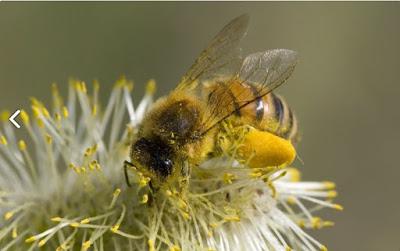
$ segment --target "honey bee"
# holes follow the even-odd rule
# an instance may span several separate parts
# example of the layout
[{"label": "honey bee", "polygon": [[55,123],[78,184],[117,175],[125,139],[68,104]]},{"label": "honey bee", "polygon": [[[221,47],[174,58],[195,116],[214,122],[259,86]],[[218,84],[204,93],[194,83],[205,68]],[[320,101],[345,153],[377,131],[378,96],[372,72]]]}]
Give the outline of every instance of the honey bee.
[{"label": "honey bee", "polygon": [[246,33],[249,19],[248,15],[243,15],[234,19],[223,28],[212,40],[206,49],[202,52],[174,90],[168,95],[156,101],[143,120],[136,138],[132,142],[130,152],[131,162],[125,162],[125,174],[129,185],[126,169],[130,166],[139,170],[150,179],[152,187],[159,187],[164,184],[174,182],[178,179],[190,176],[190,170],[212,155],[218,154],[218,149],[225,148],[218,138],[224,129],[223,125],[229,122],[235,128],[246,127],[251,128],[245,138],[242,153],[243,157],[253,156],[250,167],[256,167],[278,165],[292,162],[295,156],[295,152],[291,142],[297,135],[297,124],[295,116],[284,100],[271,92],[286,81],[292,73],[297,62],[296,52],[290,50],[282,49],[276,49],[251,54],[243,58],[239,44]]}]

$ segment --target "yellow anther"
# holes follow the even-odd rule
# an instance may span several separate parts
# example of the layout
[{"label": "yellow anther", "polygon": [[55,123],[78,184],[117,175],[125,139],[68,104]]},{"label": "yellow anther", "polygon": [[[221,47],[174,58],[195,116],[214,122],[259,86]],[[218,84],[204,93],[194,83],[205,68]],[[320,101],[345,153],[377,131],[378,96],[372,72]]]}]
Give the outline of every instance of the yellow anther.
[{"label": "yellow anther", "polygon": [[58,217],[55,217],[51,218],[51,221],[58,222],[62,221],[62,218],[57,216]]},{"label": "yellow anther", "polygon": [[179,198],[178,203],[179,208],[184,209],[186,210],[188,206],[187,204],[184,200],[180,199]]},{"label": "yellow anther", "polygon": [[305,223],[304,220],[299,220],[297,223],[300,228],[304,228],[305,227]]},{"label": "yellow anther", "polygon": [[118,188],[113,192],[113,196],[115,197],[119,196],[120,192],[121,194],[121,190],[122,189]]},{"label": "yellow anther", "polygon": [[98,145],[96,144],[94,144],[91,148],[92,153],[95,153],[97,151]]},{"label": "yellow anther", "polygon": [[80,223],[76,222],[72,222],[74,223],[70,223],[70,226],[75,228],[80,226]]},{"label": "yellow anther", "polygon": [[294,196],[289,196],[288,198],[287,196],[287,201],[288,203],[293,205],[296,204],[296,200]]},{"label": "yellow anther", "polygon": [[9,111],[2,111],[0,115],[0,119],[3,121],[8,121],[8,120],[10,116],[11,115]]},{"label": "yellow anther", "polygon": [[338,211],[343,211],[344,208],[342,208],[344,207],[338,204],[334,204],[333,207],[335,209],[340,210]]},{"label": "yellow anther", "polygon": [[29,124],[29,116],[27,112],[23,110],[21,110],[20,116],[24,124]]},{"label": "yellow anther", "polygon": [[25,151],[26,149],[26,144],[24,140],[20,140],[18,143],[19,148],[21,151]]},{"label": "yellow anther", "polygon": [[6,212],[4,215],[4,219],[7,220],[8,220],[14,216],[14,212],[10,211],[11,212]]},{"label": "yellow anther", "polygon": [[240,217],[236,215],[231,215],[233,216],[225,216],[224,219],[226,221],[234,222],[238,222],[240,221]]},{"label": "yellow anther", "polygon": [[82,173],[86,173],[86,168],[83,166],[80,168]]},{"label": "yellow anther", "polygon": [[299,170],[295,168],[288,168],[287,171],[291,181],[294,182],[299,182],[301,179],[301,174]]},{"label": "yellow anther", "polygon": [[312,228],[317,229],[319,229],[321,226],[321,218],[317,217],[313,217],[311,220],[311,224]]},{"label": "yellow anther", "polygon": [[180,246],[175,245],[173,246],[168,250],[171,251],[180,251],[182,250],[178,247]]},{"label": "yellow anther", "polygon": [[213,228],[217,228],[218,227],[218,223],[210,223],[210,226]]},{"label": "yellow anther", "polygon": [[42,107],[42,112],[45,117],[48,118],[50,117],[50,114],[48,110],[44,107]]},{"label": "yellow anther", "polygon": [[41,247],[45,245],[47,241],[47,240],[44,239],[44,240],[39,241],[38,246],[39,247]]},{"label": "yellow anther", "polygon": [[292,248],[288,246],[286,246],[285,251],[292,251]]},{"label": "yellow anther", "polygon": [[336,184],[332,182],[328,181],[324,181],[323,183],[327,190],[328,189],[334,189],[336,186]]},{"label": "yellow anther", "polygon": [[254,171],[256,172],[251,172],[249,176],[252,178],[257,178],[262,176],[262,173],[258,171]]},{"label": "yellow anther", "polygon": [[90,223],[90,219],[87,218],[82,220],[81,219],[80,224],[86,224]]},{"label": "yellow anther", "polygon": [[44,128],[44,121],[43,123],[42,119],[38,118],[36,120],[37,124],[40,128]]},{"label": "yellow anther", "polygon": [[165,193],[166,193],[167,196],[172,196],[172,194],[171,190],[167,189]]},{"label": "yellow anther", "polygon": [[98,81],[99,80],[94,80],[93,83],[93,87],[95,91],[98,91],[100,87],[100,85]]},{"label": "yellow anther", "polygon": [[150,95],[154,94],[154,93],[156,90],[156,81],[154,79],[150,79],[147,83],[146,89],[146,93]]},{"label": "yellow anther", "polygon": [[37,106],[33,105],[31,106],[33,113],[34,117],[38,118],[41,114],[40,110]]},{"label": "yellow anther", "polygon": [[182,215],[184,219],[189,220],[190,220],[191,217],[190,216],[187,212],[181,212]]},{"label": "yellow anther", "polygon": [[8,144],[7,140],[4,136],[0,136],[0,143],[4,145],[7,145]]},{"label": "yellow anther", "polygon": [[77,174],[80,174],[81,172],[81,168],[74,166],[73,169]]},{"label": "yellow anther", "polygon": [[148,243],[149,251],[155,251],[154,241],[150,239],[149,238]]},{"label": "yellow anther", "polygon": [[119,224],[116,224],[109,229],[114,233],[116,233],[118,230],[120,226]]},{"label": "yellow anther", "polygon": [[46,142],[49,144],[51,144],[53,139],[52,140],[52,136],[48,134],[46,134],[45,137]]},{"label": "yellow anther", "polygon": [[88,241],[87,241],[82,244],[82,248],[83,250],[87,250],[91,247],[92,243],[89,239]]},{"label": "yellow anther", "polygon": [[54,115],[55,117],[56,122],[57,121],[61,121],[61,115],[60,114],[56,112]]},{"label": "yellow anther", "polygon": [[323,251],[328,251],[327,247],[323,245],[321,245],[320,250]]},{"label": "yellow anther", "polygon": [[144,204],[148,202],[148,195],[146,194],[144,194],[141,200],[141,203]]},{"label": "yellow anther", "polygon": [[143,187],[147,185],[149,183],[150,179],[149,177],[141,177],[139,181],[139,187]]},{"label": "yellow anther", "polygon": [[69,112],[67,108],[68,107],[63,106],[62,111],[62,115],[63,113],[64,118],[68,118],[69,114]]},{"label": "yellow anther", "polygon": [[230,173],[224,173],[223,180],[225,184],[232,184],[233,180],[235,179],[235,175]]},{"label": "yellow anther", "polygon": [[12,231],[12,238],[14,239],[18,236],[17,229],[15,226]]},{"label": "yellow anther", "polygon": [[337,196],[337,192],[335,191],[328,191],[328,195],[327,193],[328,198],[333,198]]},{"label": "yellow anther", "polygon": [[87,93],[86,83],[82,81],[81,84],[81,89],[83,93]]},{"label": "yellow anther", "polygon": [[90,156],[91,154],[91,148],[86,148],[84,155],[86,157]]},{"label": "yellow anther", "polygon": [[324,221],[322,224],[323,227],[331,227],[335,225],[335,223],[331,221]]},{"label": "yellow anther", "polygon": [[95,116],[97,115],[97,105],[95,105],[97,104],[93,105],[92,111],[92,115]]},{"label": "yellow anther", "polygon": [[126,85],[126,87],[130,93],[133,89],[134,85],[135,84],[131,81],[129,81]]},{"label": "yellow anther", "polygon": [[35,241],[38,239],[34,236],[32,236],[26,239],[25,240],[26,243],[30,243]]}]

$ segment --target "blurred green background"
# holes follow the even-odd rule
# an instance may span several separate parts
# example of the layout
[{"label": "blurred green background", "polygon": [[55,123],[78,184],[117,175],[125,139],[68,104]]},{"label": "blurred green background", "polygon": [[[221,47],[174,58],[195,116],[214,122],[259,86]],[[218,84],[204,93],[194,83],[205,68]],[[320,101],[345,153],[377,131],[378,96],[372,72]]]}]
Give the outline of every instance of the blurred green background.
[{"label": "blurred green background", "polygon": [[97,78],[101,83],[104,101],[114,81],[123,73],[136,82],[136,96],[140,97],[147,79],[154,78],[158,81],[159,95],[166,94],[176,83],[207,43],[229,20],[242,13],[250,13],[251,25],[243,45],[245,53],[275,48],[289,48],[299,52],[300,62],[292,78],[278,92],[284,95],[299,117],[303,139],[297,149],[305,164],[297,163],[306,180],[332,180],[337,183],[339,194],[337,201],[346,207],[343,212],[325,210],[323,217],[337,222],[335,227],[310,232],[332,250],[400,250],[400,166],[397,160],[399,155],[400,123],[399,103],[400,93],[400,2],[376,3],[312,3],[265,2],[249,3],[240,2],[200,3],[10,3],[1,2],[0,7],[0,109],[29,108],[28,97],[33,96],[49,102],[51,82],[58,82],[65,91],[69,77],[77,77],[88,82]]}]

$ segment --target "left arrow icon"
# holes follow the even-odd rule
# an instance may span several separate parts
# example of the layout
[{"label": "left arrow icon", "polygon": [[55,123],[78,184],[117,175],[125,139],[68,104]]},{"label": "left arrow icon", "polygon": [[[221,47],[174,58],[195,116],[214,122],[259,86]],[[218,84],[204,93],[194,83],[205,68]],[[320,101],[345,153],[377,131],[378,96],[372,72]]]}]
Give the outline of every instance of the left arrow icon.
[{"label": "left arrow icon", "polygon": [[10,117],[9,120],[16,128],[20,128],[21,127],[15,120],[15,118],[19,115],[21,111],[19,110],[15,111]]}]

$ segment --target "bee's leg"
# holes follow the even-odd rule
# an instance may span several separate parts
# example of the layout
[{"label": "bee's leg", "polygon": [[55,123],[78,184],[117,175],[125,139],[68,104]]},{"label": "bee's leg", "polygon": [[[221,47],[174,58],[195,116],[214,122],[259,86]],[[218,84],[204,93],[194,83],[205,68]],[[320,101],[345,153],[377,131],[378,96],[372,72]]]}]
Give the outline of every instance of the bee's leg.
[{"label": "bee's leg", "polygon": [[130,162],[125,160],[124,163],[124,170],[125,180],[127,184],[128,187],[131,187],[131,184],[129,180],[128,172],[128,168],[135,168],[135,166]]}]

